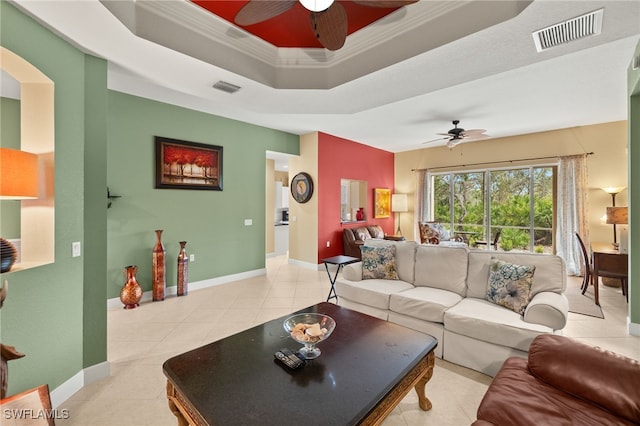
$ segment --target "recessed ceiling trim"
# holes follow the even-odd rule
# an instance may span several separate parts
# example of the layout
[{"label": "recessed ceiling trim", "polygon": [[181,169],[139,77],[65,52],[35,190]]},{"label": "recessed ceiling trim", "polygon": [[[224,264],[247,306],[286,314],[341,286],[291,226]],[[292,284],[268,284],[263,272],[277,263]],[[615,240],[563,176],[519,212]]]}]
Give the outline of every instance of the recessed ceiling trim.
[{"label": "recessed ceiling trim", "polygon": [[633,64],[633,70],[637,70],[640,69],[640,55],[638,55],[634,57]]},{"label": "recessed ceiling trim", "polygon": [[583,15],[570,19],[534,32],[533,37],[537,52],[541,52],[585,37],[596,35],[601,33],[604,9],[602,8]]}]

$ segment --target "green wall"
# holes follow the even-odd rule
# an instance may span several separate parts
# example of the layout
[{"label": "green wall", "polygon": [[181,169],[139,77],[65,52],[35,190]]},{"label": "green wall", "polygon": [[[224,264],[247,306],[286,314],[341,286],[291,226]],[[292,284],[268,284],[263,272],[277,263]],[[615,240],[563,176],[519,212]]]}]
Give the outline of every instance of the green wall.
[{"label": "green wall", "polygon": [[[15,99],[0,97],[0,122],[3,124],[0,127],[0,146],[4,148],[20,149],[20,101]],[[0,230],[3,230],[0,234],[3,238],[14,239],[20,237],[20,201],[14,200],[0,200]]]},{"label": "green wall", "polygon": [[[109,94],[109,113],[107,154],[108,162],[107,180],[111,192],[123,197],[113,201],[112,207],[108,211],[108,270],[107,297],[117,298],[124,281],[123,267],[134,264],[138,266],[137,279],[145,291],[151,290],[151,268],[152,250],[156,240],[154,229],[163,229],[163,241],[167,254],[167,287],[176,285],[176,264],[180,240],[187,241],[186,252],[195,255],[195,262],[189,263],[189,282],[195,282],[265,268],[265,159],[267,150],[299,154],[298,136],[112,91]],[[154,135],[223,147],[223,191],[154,189],[155,158]],[[244,219],[252,219],[252,226],[244,226]]]},{"label": "green wall", "polygon": [[[9,363],[9,395],[46,382],[53,390],[86,368],[106,361],[106,299],[118,297],[124,280],[122,269],[129,264],[139,264],[138,277],[145,290],[150,290],[151,251],[155,240],[154,229],[165,229],[164,240],[167,251],[167,285],[175,285],[178,240],[186,239],[188,252],[196,254],[196,261],[190,264],[189,279],[193,282],[262,269],[265,263],[265,150],[299,154],[298,136],[107,90],[107,65],[104,60],[82,53],[4,1],[0,1],[0,43],[28,61],[49,77],[55,85],[55,263],[2,275],[10,282],[9,296],[0,312],[0,341],[26,353],[26,357]],[[154,189],[154,139],[156,135],[223,146],[223,191],[206,191]],[[106,186],[121,196],[107,211]],[[82,257],[71,258],[71,242],[82,242]],[[18,105],[14,104],[6,113],[15,115]],[[253,226],[244,226],[244,219],[252,219]],[[2,110],[3,133],[6,115]]]},{"label": "green wall", "polygon": [[[105,148],[104,128],[88,132],[93,125],[93,120],[106,122],[106,116],[85,101],[91,96],[101,96],[106,100],[106,62],[85,55],[2,0],[0,4],[0,43],[28,61],[51,79],[55,86],[55,263],[31,269],[3,274],[2,279],[8,279],[10,287],[8,297],[0,313],[0,336],[3,343],[15,346],[20,351],[25,353],[26,357],[9,363],[9,395],[43,383],[54,389],[81,371],[83,367],[106,361],[106,317],[103,310],[84,309],[85,305],[96,306],[104,302],[104,292],[89,293],[85,291],[84,276],[93,277],[86,287],[105,288],[106,258],[98,258],[94,252],[95,247],[107,244],[104,221],[100,232],[100,218],[89,218],[85,206],[85,193],[104,193],[104,179],[85,179],[85,167],[94,165],[85,163],[85,154]],[[71,244],[74,240],[83,243],[83,257],[71,258]],[[85,245],[85,228],[94,225],[98,226],[90,244]],[[85,345],[85,334],[96,333],[91,345]]]}]

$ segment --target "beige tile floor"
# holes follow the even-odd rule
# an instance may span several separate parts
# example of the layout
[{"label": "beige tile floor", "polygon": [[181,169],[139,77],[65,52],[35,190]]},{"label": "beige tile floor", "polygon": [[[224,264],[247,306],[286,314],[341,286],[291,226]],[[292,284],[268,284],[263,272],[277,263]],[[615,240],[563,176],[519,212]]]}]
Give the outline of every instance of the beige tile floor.
[{"label": "beige tile floor", "polygon": [[[288,264],[286,256],[267,258],[267,276],[249,279],[191,292],[184,298],[171,297],[162,302],[148,302],[133,310],[116,308],[108,310],[108,358],[111,368],[111,376],[83,388],[60,406],[69,410],[70,419],[57,421],[57,425],[112,425],[177,425],[176,420],[168,409],[165,394],[165,380],[161,366],[166,359],[255,325],[324,300],[330,290],[326,271],[315,271]],[[385,421],[384,425],[468,425],[474,420],[478,405],[491,379],[483,374],[437,359],[433,377],[427,386],[427,393],[433,404],[433,409],[425,413],[418,408],[415,393],[411,392]],[[640,360],[640,338],[626,335],[626,304],[620,290],[601,286],[600,300],[606,320],[571,314],[564,334]],[[580,279],[570,278],[569,285],[580,285]]]}]

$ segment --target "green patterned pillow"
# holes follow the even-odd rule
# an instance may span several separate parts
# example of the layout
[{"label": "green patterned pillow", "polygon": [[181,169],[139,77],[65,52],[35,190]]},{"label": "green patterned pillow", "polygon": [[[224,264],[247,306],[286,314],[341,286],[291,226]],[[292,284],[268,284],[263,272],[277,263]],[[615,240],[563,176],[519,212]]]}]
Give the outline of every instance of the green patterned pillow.
[{"label": "green patterned pillow", "polygon": [[390,246],[377,247],[361,246],[362,258],[362,279],[385,279],[398,280],[396,261],[395,257],[396,253],[396,249],[395,245],[388,245]]},{"label": "green patterned pillow", "polygon": [[516,265],[492,257],[491,261],[488,286],[485,298],[489,301],[510,309],[522,315],[530,301],[530,293],[533,277],[535,270],[535,266],[531,265]]}]

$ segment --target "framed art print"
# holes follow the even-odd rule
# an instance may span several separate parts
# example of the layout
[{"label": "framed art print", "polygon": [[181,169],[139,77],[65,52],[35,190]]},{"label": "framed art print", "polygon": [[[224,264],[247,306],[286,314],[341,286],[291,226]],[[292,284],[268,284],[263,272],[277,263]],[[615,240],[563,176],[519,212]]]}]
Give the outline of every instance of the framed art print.
[{"label": "framed art print", "polygon": [[155,188],[176,189],[222,190],[222,161],[223,147],[156,136],[155,141],[156,160],[155,165]]},{"label": "framed art print", "polygon": [[384,188],[374,188],[374,218],[386,218],[390,217],[390,202],[391,196],[390,189]]}]

